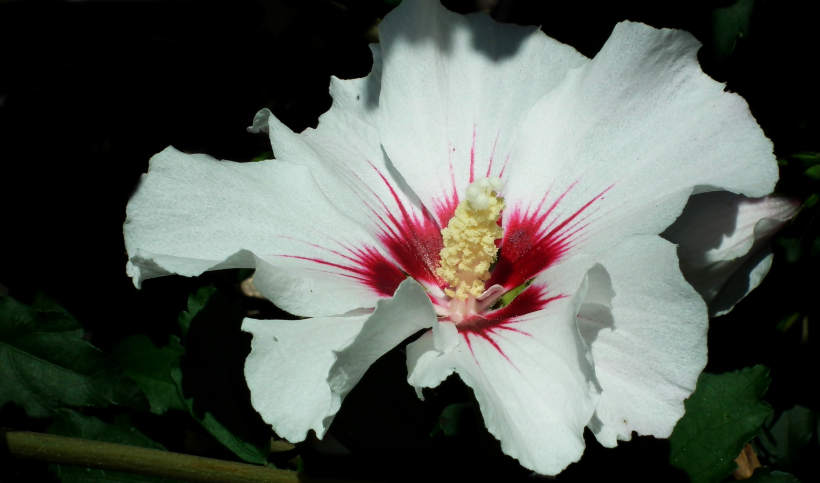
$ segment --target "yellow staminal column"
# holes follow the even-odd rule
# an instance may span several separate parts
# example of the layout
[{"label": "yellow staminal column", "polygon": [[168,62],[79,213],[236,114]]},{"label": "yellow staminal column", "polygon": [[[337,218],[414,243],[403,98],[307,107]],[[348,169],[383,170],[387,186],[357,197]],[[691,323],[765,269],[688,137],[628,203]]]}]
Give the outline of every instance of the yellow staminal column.
[{"label": "yellow staminal column", "polygon": [[502,238],[503,231],[497,222],[505,206],[503,198],[498,195],[503,185],[498,177],[478,179],[467,187],[465,199],[458,206],[453,217],[442,231],[444,248],[440,252],[440,267],[437,272],[451,287],[445,289],[445,293],[452,298],[450,310],[452,320],[459,322],[465,316],[475,312],[475,301],[485,290],[485,282],[490,276],[489,269],[498,254],[495,240]]}]

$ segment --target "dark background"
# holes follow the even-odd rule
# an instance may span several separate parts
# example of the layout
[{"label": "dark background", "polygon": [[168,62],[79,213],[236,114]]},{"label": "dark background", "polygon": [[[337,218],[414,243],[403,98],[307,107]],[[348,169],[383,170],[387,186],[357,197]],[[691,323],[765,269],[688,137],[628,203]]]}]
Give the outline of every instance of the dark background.
[{"label": "dark background", "polygon": [[[0,214],[0,289],[28,304],[39,290],[50,294],[89,329],[94,344],[105,350],[128,335],[145,332],[161,344],[195,288],[210,283],[238,295],[238,274],[231,272],[207,274],[199,279],[172,277],[149,280],[139,292],[124,273],[126,258],[122,236],[125,206],[151,156],[170,145],[187,152],[204,152],[221,159],[244,161],[271,154],[267,136],[246,133],[254,114],[265,106],[296,132],[316,125],[318,116],[330,107],[329,75],[350,79],[368,74],[372,62],[368,47],[374,22],[393,7],[383,0],[262,0],[183,2],[0,2]],[[781,158],[802,151],[820,151],[818,76],[818,17],[811,1],[757,1],[749,32],[727,58],[716,53],[712,11],[732,1],[700,0],[680,2],[502,0],[490,10],[501,21],[542,26],[547,34],[593,57],[618,21],[627,19],[690,31],[705,44],[699,56],[705,71],[745,98]],[[730,315],[712,321],[708,371],[721,373],[761,362],[771,367],[773,381],[766,399],[778,410],[798,404],[820,410],[815,390],[819,366],[815,339],[805,337],[803,326],[815,327],[818,313],[817,257],[807,254],[789,264],[781,246],[777,244],[775,266],[762,286]],[[605,452],[592,440],[582,461],[558,477],[561,481],[578,481],[628,473],[635,479],[673,479],[662,440],[641,438]],[[365,455],[384,444],[392,424],[411,427],[421,403],[389,399],[404,390],[367,392],[369,375],[348,404],[363,408],[340,416],[342,427],[368,428],[343,441]],[[782,168],[779,191],[804,199],[816,189],[793,163]],[[809,239],[817,231],[813,211],[805,211],[782,236]],[[422,452],[412,457],[416,468],[458,465],[458,458],[476,459],[470,449],[454,452],[446,464]],[[370,456],[351,465],[370,467],[370,477],[386,478],[394,459]],[[35,422],[24,422],[6,408],[0,414],[0,424],[38,428]],[[442,398],[469,398],[456,380],[446,382]],[[262,302],[246,301],[265,318],[285,316]],[[476,11],[481,2],[449,1],[444,3],[458,12]],[[790,329],[776,328],[779,321],[798,312],[800,322]],[[404,365],[387,357],[373,373]],[[364,421],[359,413],[378,414],[378,423]],[[331,462],[328,467],[339,468],[349,463]],[[802,466],[799,474],[817,474]]]}]

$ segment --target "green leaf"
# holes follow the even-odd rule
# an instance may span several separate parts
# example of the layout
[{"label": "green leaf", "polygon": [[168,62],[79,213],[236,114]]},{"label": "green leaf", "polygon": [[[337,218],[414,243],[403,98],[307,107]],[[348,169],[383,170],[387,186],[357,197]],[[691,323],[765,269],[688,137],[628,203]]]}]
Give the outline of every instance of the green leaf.
[{"label": "green leaf", "polygon": [[453,403],[444,408],[439,418],[439,426],[441,430],[447,436],[453,436],[459,434],[461,427],[462,419],[465,415],[465,410],[468,414],[466,416],[471,417],[473,409],[473,403]]},{"label": "green leaf", "polygon": [[273,159],[273,152],[271,151],[265,151],[251,159],[251,162],[256,162]]},{"label": "green leaf", "polygon": [[783,247],[785,252],[787,263],[795,263],[802,257],[803,251],[801,243],[801,238],[792,238],[778,237],[775,242]]},{"label": "green leaf", "polygon": [[784,333],[790,329],[802,314],[799,312],[795,313],[782,319],[777,323],[775,328],[780,331]]},{"label": "green leaf", "polygon": [[815,238],[810,249],[809,254],[813,257],[820,255],[820,236]]},{"label": "green leaf", "polygon": [[811,179],[816,181],[820,179],[820,165],[814,165],[809,168],[804,172],[804,176]]},{"label": "green leaf", "polygon": [[751,477],[745,480],[748,483],[800,483],[800,481],[794,476],[788,473],[777,471],[773,471],[771,468],[761,467],[756,469]]},{"label": "green leaf", "polygon": [[805,164],[803,165],[810,166],[820,164],[820,153],[814,152],[800,152],[789,156],[789,158],[797,159]]},{"label": "green leaf", "polygon": [[99,350],[82,339],[84,332],[80,324],[60,306],[42,294],[38,294],[32,306],[27,306],[7,296],[0,295],[0,407],[9,402],[20,405],[30,417],[50,417],[55,409],[65,406],[88,406],[105,407],[112,404],[143,410],[149,408],[144,394],[132,380],[122,374],[122,369]]},{"label": "green leaf", "polygon": [[[91,416],[86,416],[67,409],[57,409],[55,413],[55,422],[48,428],[47,433],[63,436],[153,449],[164,450],[163,446],[155,442],[133,427],[128,417],[124,415],[115,419],[113,424],[109,424]],[[50,469],[61,482],[67,483],[125,482],[130,483],[174,483],[179,480],[167,479],[121,472],[78,467],[67,465],[50,465]]]},{"label": "green leaf", "polygon": [[715,9],[712,14],[712,20],[714,51],[718,60],[722,60],[731,55],[734,50],[738,38],[743,38],[748,36],[751,19],[754,7],[754,0],[739,0],[727,7]]},{"label": "green leaf", "polygon": [[178,317],[178,323],[184,339],[187,335],[191,322],[194,318],[205,306],[210,298],[216,293],[216,288],[211,285],[198,289],[195,295],[189,296],[188,303],[188,311],[182,311]]},{"label": "green leaf", "polygon": [[794,470],[796,462],[801,458],[804,449],[811,439],[817,423],[817,417],[815,412],[802,406],[797,405],[779,414],[773,412],[766,420],[761,433],[758,438],[758,444],[759,454],[766,457],[769,463],[781,469]]},{"label": "green leaf", "polygon": [[670,463],[683,470],[690,476],[692,483],[703,483],[720,481],[737,467],[734,461],[746,443],[758,433],[763,422],[771,409],[768,403],[759,400],[769,386],[768,368],[760,365],[734,372],[718,375],[703,373],[698,380],[696,391],[685,402],[686,413],[678,423],[669,439],[671,450]]},{"label": "green leaf", "polygon": [[124,374],[134,380],[146,395],[150,404],[151,412],[160,415],[165,413],[169,409],[176,409],[186,411],[187,407],[178,390],[177,385],[171,375],[172,368],[178,366],[181,357],[185,351],[175,336],[171,336],[171,344],[158,349],[146,335],[141,334],[127,338],[116,345],[112,350],[112,355],[125,370]]},{"label": "green leaf", "polygon": [[146,448],[165,450],[164,446],[153,441],[135,428],[127,415],[120,415],[114,419],[114,424],[106,423],[96,417],[84,415],[70,409],[56,409],[54,413],[55,419],[46,432],[55,435],[141,447]]},{"label": "green leaf", "polygon": [[814,206],[819,200],[820,202],[820,194],[816,193],[812,193],[803,203],[802,208],[810,208]]},{"label": "green leaf", "polygon": [[522,284],[505,293],[501,298],[501,306],[504,307],[510,304],[515,297],[516,297],[528,287],[532,284],[532,279]]},{"label": "green leaf", "polygon": [[189,297],[188,310],[180,315],[179,322],[184,335],[185,355],[181,360],[180,366],[172,367],[171,376],[183,398],[184,407],[212,436],[241,459],[250,463],[265,464],[270,448],[270,428],[253,409],[244,376],[244,361],[250,351],[250,335],[241,331],[241,324],[244,317],[241,305],[216,291],[215,287],[204,287]]}]

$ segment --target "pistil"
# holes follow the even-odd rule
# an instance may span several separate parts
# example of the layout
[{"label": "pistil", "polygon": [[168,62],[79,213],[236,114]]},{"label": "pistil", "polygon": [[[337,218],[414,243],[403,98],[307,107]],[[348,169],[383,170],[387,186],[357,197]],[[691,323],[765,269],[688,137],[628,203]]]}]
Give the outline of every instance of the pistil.
[{"label": "pistil", "polygon": [[441,262],[437,272],[450,286],[444,290],[450,298],[450,319],[457,323],[467,316],[476,313],[476,298],[481,296],[485,289],[484,282],[490,278],[489,268],[495,260],[497,253],[495,241],[501,238],[503,233],[498,221],[505,204],[499,193],[503,185],[498,177],[478,179],[467,187],[464,200],[458,206],[453,217],[442,231],[444,248],[440,252]]}]

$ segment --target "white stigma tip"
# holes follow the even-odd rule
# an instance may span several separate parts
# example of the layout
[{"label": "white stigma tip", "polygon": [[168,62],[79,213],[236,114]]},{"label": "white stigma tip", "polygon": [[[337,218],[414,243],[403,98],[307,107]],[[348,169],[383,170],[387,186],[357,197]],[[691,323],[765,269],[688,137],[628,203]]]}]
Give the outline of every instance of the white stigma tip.
[{"label": "white stigma tip", "polygon": [[488,196],[482,193],[480,193],[472,199],[470,201],[475,210],[483,210],[488,208],[490,204],[490,200]]},{"label": "white stigma tip", "polygon": [[479,210],[488,209],[490,202],[489,198],[494,190],[497,196],[503,187],[503,183],[499,177],[489,177],[477,179],[466,188],[465,196],[474,210]]}]

